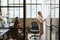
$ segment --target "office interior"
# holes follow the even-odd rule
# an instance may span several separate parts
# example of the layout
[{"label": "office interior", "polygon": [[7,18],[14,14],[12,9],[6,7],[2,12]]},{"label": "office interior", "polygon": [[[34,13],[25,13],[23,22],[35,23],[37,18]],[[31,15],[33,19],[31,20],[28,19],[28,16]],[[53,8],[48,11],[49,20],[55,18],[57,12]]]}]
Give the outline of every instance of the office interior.
[{"label": "office interior", "polygon": [[[59,37],[58,33],[59,34],[58,28],[59,30],[59,0],[0,0],[0,40],[21,40],[26,39],[24,40],[33,40],[29,38],[34,34],[31,32],[30,26],[31,28],[31,23],[37,20],[38,12],[39,11],[41,11],[43,16],[43,19],[47,19],[46,20],[43,24],[43,35],[41,36],[41,40],[60,40],[58,39]],[[18,17],[22,25],[21,27],[14,28],[13,25],[14,25],[14,21],[16,17]],[[25,39],[24,37],[24,27],[25,29]],[[5,24],[5,26],[3,22],[7,23]],[[36,34],[39,35],[39,33]],[[16,30],[17,28],[17,32]],[[24,22],[24,20],[25,20],[25,21]],[[13,30],[13,31],[12,32],[12,30]],[[15,35],[15,36],[14,37],[14,35]]]}]

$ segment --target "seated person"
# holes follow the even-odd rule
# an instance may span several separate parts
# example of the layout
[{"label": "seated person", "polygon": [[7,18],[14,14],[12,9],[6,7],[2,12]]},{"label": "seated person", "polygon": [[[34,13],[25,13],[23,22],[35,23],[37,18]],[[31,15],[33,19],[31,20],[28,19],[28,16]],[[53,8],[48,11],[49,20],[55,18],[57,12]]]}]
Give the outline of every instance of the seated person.
[{"label": "seated person", "polygon": [[20,22],[18,17],[16,17],[14,23],[14,27],[17,28],[22,28],[22,23]]},{"label": "seated person", "polygon": [[16,17],[14,23],[13,27],[15,28],[11,29],[10,30],[10,34],[13,39],[19,40],[21,39],[17,36],[19,36],[18,33],[18,28],[22,28],[22,24],[19,20],[18,17]]}]

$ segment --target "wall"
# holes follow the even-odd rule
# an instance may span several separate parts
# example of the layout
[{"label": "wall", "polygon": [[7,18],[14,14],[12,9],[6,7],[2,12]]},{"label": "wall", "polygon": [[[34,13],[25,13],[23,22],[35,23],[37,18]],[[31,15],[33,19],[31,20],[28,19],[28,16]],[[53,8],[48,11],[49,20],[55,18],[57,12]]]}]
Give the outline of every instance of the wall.
[{"label": "wall", "polygon": [[[36,18],[31,19],[33,18],[26,18],[26,22],[25,20],[26,23],[26,27],[30,27],[31,26],[31,22],[36,21]],[[20,17],[20,21],[23,23],[23,19],[21,18]]]}]

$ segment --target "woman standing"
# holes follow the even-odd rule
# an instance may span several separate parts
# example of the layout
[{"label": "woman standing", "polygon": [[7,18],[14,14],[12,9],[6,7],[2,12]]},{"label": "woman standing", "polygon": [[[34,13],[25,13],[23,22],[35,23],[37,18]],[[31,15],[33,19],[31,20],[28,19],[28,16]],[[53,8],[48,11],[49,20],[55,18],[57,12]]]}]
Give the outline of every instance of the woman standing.
[{"label": "woman standing", "polygon": [[38,15],[37,20],[39,27],[39,36],[41,40],[41,37],[43,33],[43,22],[46,20],[43,20],[43,17],[41,12],[39,11],[38,10]]}]

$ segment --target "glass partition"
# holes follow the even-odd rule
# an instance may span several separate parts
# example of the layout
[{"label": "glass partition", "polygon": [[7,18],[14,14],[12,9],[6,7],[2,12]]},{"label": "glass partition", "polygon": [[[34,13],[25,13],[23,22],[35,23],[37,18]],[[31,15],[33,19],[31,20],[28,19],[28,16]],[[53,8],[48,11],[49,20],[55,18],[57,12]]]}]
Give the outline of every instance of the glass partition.
[{"label": "glass partition", "polygon": [[[29,38],[34,35],[33,34],[31,31],[31,25],[32,27],[31,23],[35,21],[36,23],[38,11],[41,11],[42,13],[42,0],[26,0],[26,19],[25,23],[26,21],[25,26],[26,24],[25,30],[26,36],[26,40],[34,40]],[[39,35],[39,34],[38,33],[38,35]]]},{"label": "glass partition", "polygon": [[[59,0],[25,0],[26,1],[26,4],[24,4],[24,2],[23,2],[24,0],[0,0],[1,5],[0,6],[2,7],[0,8],[0,13],[1,13],[0,20],[2,18],[2,22],[0,22],[0,29],[1,31],[0,31],[0,39],[3,40],[4,38],[5,40],[13,39],[13,40],[23,40],[23,33],[25,33],[25,40],[31,40],[31,37],[32,39],[37,38],[37,40],[39,40],[39,38],[40,36],[39,36],[41,34],[37,33],[35,34],[36,31],[40,31],[40,29],[36,30],[33,32],[31,31],[32,28],[31,27],[35,25],[36,26],[35,24],[34,25],[32,25],[32,22],[37,22],[37,19],[38,19],[38,12],[40,11],[42,13],[42,16],[43,16],[43,20],[45,20],[43,23],[43,35],[41,37],[42,40],[58,40],[58,28],[59,26],[58,25],[59,24]],[[19,26],[16,27],[16,25],[17,23],[15,24],[15,20],[17,16],[19,21],[16,22],[19,22],[20,24],[18,24]],[[25,17],[26,16],[26,21],[22,19],[24,18],[24,11],[26,11]],[[24,28],[23,27],[24,25],[27,25],[25,26],[25,32],[23,32]],[[26,9],[24,10],[24,5],[26,6]],[[38,27],[40,27],[40,24],[38,23]],[[25,21],[25,24],[24,23],[23,21]],[[1,24],[3,24],[1,25]],[[45,20],[46,19],[46,20]],[[24,24],[24,25],[23,24]],[[15,26],[15,27],[14,26]],[[36,39],[35,39],[36,40]]]},{"label": "glass partition", "polygon": [[[38,11],[41,11],[43,16],[43,20],[46,19],[46,21],[45,21],[46,24],[43,25],[43,28],[44,29],[43,32],[44,32],[44,34],[43,33],[42,40],[58,40],[58,35],[57,34],[58,34],[58,28],[57,29],[53,27],[56,26],[58,27],[58,24],[59,24],[59,2],[58,2],[59,0],[26,0],[26,32],[27,32],[27,36],[26,37],[29,39],[30,39],[31,36],[33,36],[32,34],[34,33],[31,32],[31,27],[33,26],[31,24],[32,22],[36,22],[37,18],[38,15],[37,15]],[[51,30],[50,30],[50,26],[52,27],[52,33],[50,33],[51,32]],[[54,26],[51,26],[51,25],[54,25]],[[57,30],[57,31],[54,31],[54,30]],[[52,19],[52,20],[51,20]],[[39,34],[38,35],[39,35]],[[57,37],[56,37],[57,36]],[[51,39],[50,39],[51,38]]]},{"label": "glass partition", "polygon": [[1,8],[1,12],[2,14],[0,18],[4,21],[1,22],[2,26],[0,28],[1,32],[0,30],[0,40],[23,40],[23,7],[24,9],[23,4],[23,0],[0,0],[1,2],[1,6],[0,4]]}]

